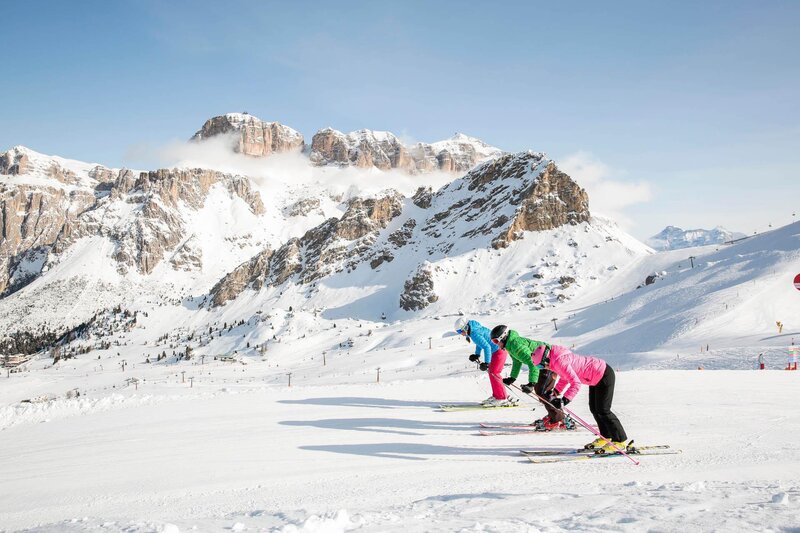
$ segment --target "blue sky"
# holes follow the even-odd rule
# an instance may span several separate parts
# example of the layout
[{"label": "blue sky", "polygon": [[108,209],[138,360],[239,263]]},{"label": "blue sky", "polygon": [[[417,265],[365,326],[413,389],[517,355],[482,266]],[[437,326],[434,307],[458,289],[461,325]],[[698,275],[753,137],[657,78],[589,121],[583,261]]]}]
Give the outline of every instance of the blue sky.
[{"label": "blue sky", "polygon": [[431,142],[462,131],[507,150],[539,149],[560,161],[574,161],[600,191],[614,191],[620,202],[613,210],[625,217],[633,234],[644,239],[668,224],[690,227],[724,226],[749,233],[791,221],[800,191],[800,2],[561,2],[395,1],[391,2],[151,2],[147,1],[15,2],[4,5],[2,108],[0,115],[0,150],[20,143],[41,152],[111,165],[144,168],[157,165],[156,148],[192,135],[208,117],[236,110],[288,124],[310,138],[318,128],[389,130],[406,137]]}]

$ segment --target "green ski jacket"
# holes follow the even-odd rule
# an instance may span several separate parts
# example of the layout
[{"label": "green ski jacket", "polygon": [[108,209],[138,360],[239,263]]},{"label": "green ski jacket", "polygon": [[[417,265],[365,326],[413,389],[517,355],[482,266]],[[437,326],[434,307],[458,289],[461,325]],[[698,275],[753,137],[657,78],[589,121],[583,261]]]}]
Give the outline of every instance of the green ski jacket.
[{"label": "green ski jacket", "polygon": [[531,359],[531,355],[540,345],[549,346],[547,343],[525,338],[521,336],[514,330],[510,330],[504,347],[511,357],[513,361],[510,377],[517,379],[523,364],[528,365],[529,383],[537,383],[539,375],[539,367],[533,364]]}]

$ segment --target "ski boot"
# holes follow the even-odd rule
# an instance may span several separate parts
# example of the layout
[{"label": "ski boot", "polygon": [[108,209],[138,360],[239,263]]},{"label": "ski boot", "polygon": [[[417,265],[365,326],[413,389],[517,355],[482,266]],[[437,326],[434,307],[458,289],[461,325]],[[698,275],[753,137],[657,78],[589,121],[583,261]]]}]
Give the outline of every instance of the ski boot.
[{"label": "ski boot", "polygon": [[628,440],[622,441],[608,441],[604,446],[600,448],[595,450],[595,453],[602,454],[610,454],[619,453],[619,450],[626,451]]},{"label": "ski boot", "polygon": [[514,398],[500,399],[492,398],[485,400],[481,405],[485,407],[506,407],[515,405],[519,401]]},{"label": "ski boot", "polygon": [[591,450],[597,450],[601,448],[606,445],[609,441],[602,437],[598,437],[598,438],[584,446],[584,449]]},{"label": "ski boot", "polygon": [[564,425],[564,429],[571,431],[576,429],[576,424],[573,418],[567,415],[564,419],[563,421]]},{"label": "ski boot", "polygon": [[566,429],[564,422],[551,422],[549,416],[545,416],[544,418],[536,420],[534,423],[534,425],[537,431],[550,431],[555,429],[559,430]]}]

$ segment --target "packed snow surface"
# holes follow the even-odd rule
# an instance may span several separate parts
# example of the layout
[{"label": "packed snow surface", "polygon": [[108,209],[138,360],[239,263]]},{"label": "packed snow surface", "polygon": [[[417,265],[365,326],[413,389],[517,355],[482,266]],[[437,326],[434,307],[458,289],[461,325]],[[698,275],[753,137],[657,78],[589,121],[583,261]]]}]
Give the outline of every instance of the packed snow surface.
[{"label": "packed snow surface", "polygon": [[[621,457],[556,464],[532,464],[519,454],[519,449],[577,447],[592,439],[587,431],[499,436],[479,436],[479,422],[529,422],[543,412],[525,407],[495,411],[441,412],[437,407],[442,402],[481,400],[489,390],[486,376],[467,363],[460,345],[438,350],[436,359],[415,366],[416,378],[386,370],[375,384],[375,371],[344,355],[287,386],[287,376],[263,363],[236,367],[217,362],[191,368],[192,385],[177,373],[150,374],[137,388],[122,385],[125,375],[117,369],[94,372],[93,361],[70,363],[41,378],[13,376],[2,390],[0,457],[0,523],[5,531],[315,531],[682,531],[689,523],[695,531],[789,531],[800,522],[800,459],[795,452],[800,429],[800,372],[715,370],[619,371],[614,407],[631,437],[641,444],[669,444],[682,454],[640,457],[639,467]],[[79,383],[97,386],[79,398],[20,404],[13,401],[29,388]],[[572,406],[580,417],[590,418],[584,390]],[[328,376],[340,368],[350,383],[337,384]],[[371,384],[353,377],[361,370],[372,375]],[[393,357],[411,357],[412,353],[394,352]]]}]

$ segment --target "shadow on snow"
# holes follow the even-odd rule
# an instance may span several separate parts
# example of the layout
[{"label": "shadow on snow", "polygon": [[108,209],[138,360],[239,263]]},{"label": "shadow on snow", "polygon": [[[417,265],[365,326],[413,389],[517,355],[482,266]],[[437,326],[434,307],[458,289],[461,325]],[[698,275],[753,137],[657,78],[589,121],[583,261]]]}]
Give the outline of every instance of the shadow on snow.
[{"label": "shadow on snow", "polygon": [[416,435],[425,434],[413,430],[427,431],[434,430],[475,431],[477,425],[473,423],[439,422],[430,422],[414,420],[386,418],[343,418],[341,419],[305,420],[291,421],[281,421],[280,425],[295,426],[307,426],[325,429],[334,429],[358,431],[366,431],[384,433],[390,433],[402,435]]},{"label": "shadow on snow", "polygon": [[420,407],[431,408],[436,408],[440,406],[441,402],[410,401],[381,398],[351,397],[321,397],[319,398],[310,398],[299,400],[279,400],[278,403],[293,404],[361,407],[392,409],[393,408]]},{"label": "shadow on snow", "polygon": [[519,447],[509,447],[505,448],[497,447],[476,448],[407,443],[375,443],[374,444],[328,445],[300,446],[300,449],[312,451],[322,451],[345,454],[420,461],[432,459],[437,456],[457,456],[461,457],[468,456],[477,458],[520,457]]}]

